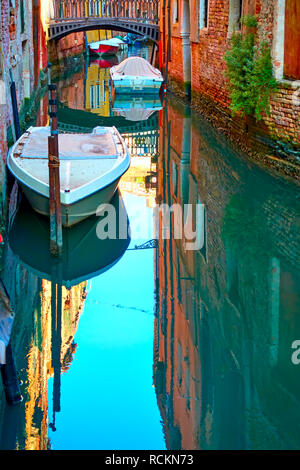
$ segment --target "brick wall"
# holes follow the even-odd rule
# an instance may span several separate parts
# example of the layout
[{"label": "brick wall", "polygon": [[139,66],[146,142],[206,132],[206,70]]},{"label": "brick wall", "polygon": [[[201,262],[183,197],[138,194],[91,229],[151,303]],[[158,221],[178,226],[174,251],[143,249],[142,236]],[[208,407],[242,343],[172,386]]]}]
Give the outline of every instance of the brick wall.
[{"label": "brick wall", "polygon": [[176,80],[179,82],[183,82],[184,81],[183,72],[183,62],[182,43],[182,39],[178,37],[174,37],[172,38],[171,49],[171,60],[169,66],[170,75]]},{"label": "brick wall", "polygon": [[58,54],[59,58],[63,58],[69,55],[73,55],[79,53],[80,53],[84,50],[85,44],[84,35],[83,31],[78,33],[73,33],[61,39],[58,44]]},{"label": "brick wall", "polygon": [[[6,155],[6,128],[10,126],[12,122],[12,109],[10,95],[10,71],[16,85],[17,99],[19,111],[24,102],[24,98],[29,98],[34,90],[38,85],[41,69],[46,66],[47,60],[47,55],[45,37],[40,17],[40,3],[35,0],[25,1],[21,4],[19,0],[15,0],[14,4],[14,8],[10,7],[10,0],[1,0],[1,20],[0,43],[2,53],[0,57],[2,79],[5,84],[5,96],[2,101],[5,101],[5,106],[2,107],[1,112],[0,130],[2,137],[1,142],[1,159],[3,160]],[[24,17],[21,13],[21,5],[24,5]],[[25,19],[22,25],[22,15]]]},{"label": "brick wall", "polygon": [[[218,127],[225,127],[221,117],[224,116],[226,125],[230,116],[229,106],[230,102],[229,87],[224,75],[225,67],[224,55],[230,44],[228,30],[229,24],[230,0],[209,0],[208,15],[208,27],[199,28],[199,16],[200,0],[190,0],[191,71],[192,103],[210,114],[217,102],[216,110],[220,111],[215,119]],[[299,82],[280,80],[278,84],[278,92],[274,93],[270,102],[271,106],[271,114],[265,117],[261,123],[252,130],[254,134],[261,131],[266,135],[289,142],[293,145],[300,145],[300,131],[299,127],[300,117],[300,87]],[[258,21],[257,36],[260,42],[264,40],[268,42],[272,51],[274,62],[274,68],[283,66],[276,58],[275,41],[283,44],[284,38],[277,37],[276,22],[282,23],[285,19],[276,16],[281,0],[271,0],[267,2],[260,0],[243,0],[243,15],[255,13]],[[171,60],[169,64],[169,80],[173,88],[180,93],[184,94],[183,81],[182,30],[184,21],[182,4],[186,0],[180,0],[179,5],[179,23],[171,25]],[[234,119],[241,132],[245,131],[246,120]],[[167,15],[165,23],[161,22],[161,31],[167,35],[168,30]],[[171,21],[173,21],[172,14],[173,2],[176,0],[172,0],[171,11]],[[166,59],[166,51],[161,55]]]}]

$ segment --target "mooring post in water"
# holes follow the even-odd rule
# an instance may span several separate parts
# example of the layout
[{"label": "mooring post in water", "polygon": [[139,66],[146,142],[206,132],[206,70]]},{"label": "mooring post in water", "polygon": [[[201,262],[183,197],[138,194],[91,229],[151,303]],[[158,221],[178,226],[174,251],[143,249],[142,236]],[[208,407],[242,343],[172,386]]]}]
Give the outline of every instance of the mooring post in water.
[{"label": "mooring post in water", "polygon": [[51,271],[51,346],[52,367],[54,372],[53,389],[53,419],[49,426],[51,427],[52,431],[56,431],[55,418],[56,413],[61,411],[61,371],[62,367],[61,362],[61,351],[62,341],[61,337],[62,329],[62,271],[63,267],[61,258],[57,260],[53,261]]},{"label": "mooring post in water", "polygon": [[3,384],[6,400],[9,405],[14,405],[22,402],[23,398],[21,394],[19,380],[13,355],[13,354],[10,342],[6,349],[6,363],[1,366],[1,373]]},{"label": "mooring post in water", "polygon": [[152,50],[151,55],[151,60],[150,62],[152,66],[156,65],[154,64],[154,60],[155,54],[156,44],[153,42]]},{"label": "mooring post in water", "polygon": [[59,169],[60,165],[59,158],[58,133],[57,108],[57,98],[56,85],[54,84],[48,83],[49,93],[49,113],[51,120],[51,135],[48,139],[48,155],[49,177],[49,201],[50,223],[50,253],[56,256],[61,254],[62,250],[62,226],[61,211],[60,188],[60,180]]}]

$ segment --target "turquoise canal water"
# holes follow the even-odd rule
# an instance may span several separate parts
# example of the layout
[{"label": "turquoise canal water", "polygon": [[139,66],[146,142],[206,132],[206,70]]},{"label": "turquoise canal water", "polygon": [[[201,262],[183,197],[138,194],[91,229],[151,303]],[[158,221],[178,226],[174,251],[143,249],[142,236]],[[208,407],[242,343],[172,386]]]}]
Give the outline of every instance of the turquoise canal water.
[{"label": "turquoise canal water", "polygon": [[[96,236],[100,218],[95,216],[64,232],[64,250],[61,262],[55,263],[48,254],[48,221],[34,213],[23,198],[12,197],[2,259],[2,277],[10,296],[15,315],[11,342],[22,385],[23,403],[13,408],[6,405],[2,389],[0,397],[0,448],[7,449],[300,449],[300,360],[299,227],[300,202],[298,187],[293,183],[271,174],[251,162],[202,118],[172,96],[163,101],[135,99],[120,100],[112,94],[108,62],[86,61],[79,57],[67,60],[58,80],[59,128],[66,132],[87,132],[97,125],[116,125],[126,140],[131,156],[131,167],[122,179],[112,203],[119,220],[128,225],[126,238],[101,240]],[[177,207],[169,221],[155,211],[156,204]],[[47,124],[46,105],[42,101],[37,124]],[[133,51],[148,58],[151,51],[148,47]]]}]

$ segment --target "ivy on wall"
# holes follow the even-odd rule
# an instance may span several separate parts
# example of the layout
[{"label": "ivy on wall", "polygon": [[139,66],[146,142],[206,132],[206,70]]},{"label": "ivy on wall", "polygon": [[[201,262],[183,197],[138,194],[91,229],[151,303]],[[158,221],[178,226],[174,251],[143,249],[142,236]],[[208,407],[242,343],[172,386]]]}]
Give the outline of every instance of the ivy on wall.
[{"label": "ivy on wall", "polygon": [[[269,103],[270,95],[277,87],[276,81],[273,75],[272,61],[270,48],[266,42],[257,45],[256,35],[252,32],[243,33],[241,32],[234,32],[231,37],[230,44],[230,48],[225,55],[226,69],[226,75],[229,80],[231,103],[230,107],[233,114],[250,115],[255,116],[257,120],[261,120],[264,114],[269,114],[270,107]],[[253,28],[257,26],[257,18],[249,15],[242,19],[242,24],[249,28]]]}]

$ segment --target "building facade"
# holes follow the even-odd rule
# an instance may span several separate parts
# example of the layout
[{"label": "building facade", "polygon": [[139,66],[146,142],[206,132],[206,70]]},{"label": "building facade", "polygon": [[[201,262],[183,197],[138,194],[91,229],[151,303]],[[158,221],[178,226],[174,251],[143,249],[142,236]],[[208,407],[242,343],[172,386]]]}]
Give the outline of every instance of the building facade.
[{"label": "building facade", "polygon": [[2,0],[0,10],[0,131],[1,135],[0,150],[0,154],[1,162],[5,161],[7,149],[7,129],[11,127],[13,123],[12,105],[10,93],[10,87],[12,79],[15,82],[18,108],[21,109],[25,101],[30,99],[34,91],[38,88],[41,71],[47,64],[47,58],[46,41],[41,18],[41,4],[40,0]]},{"label": "building facade", "polygon": [[184,95],[191,95],[192,103],[202,109],[221,127],[238,127],[245,131],[247,123],[236,118],[234,126],[229,118],[230,91],[225,76],[226,67],[224,56],[230,45],[231,32],[241,30],[241,18],[250,15],[257,17],[256,35],[259,43],[266,40],[271,50],[274,74],[278,82],[278,91],[273,93],[271,100],[271,111],[269,116],[265,116],[258,127],[275,139],[281,139],[297,147],[300,143],[300,131],[299,127],[300,117],[300,34],[298,26],[300,18],[300,3],[296,0],[161,0],[162,64],[168,71],[168,78],[172,88]]}]

